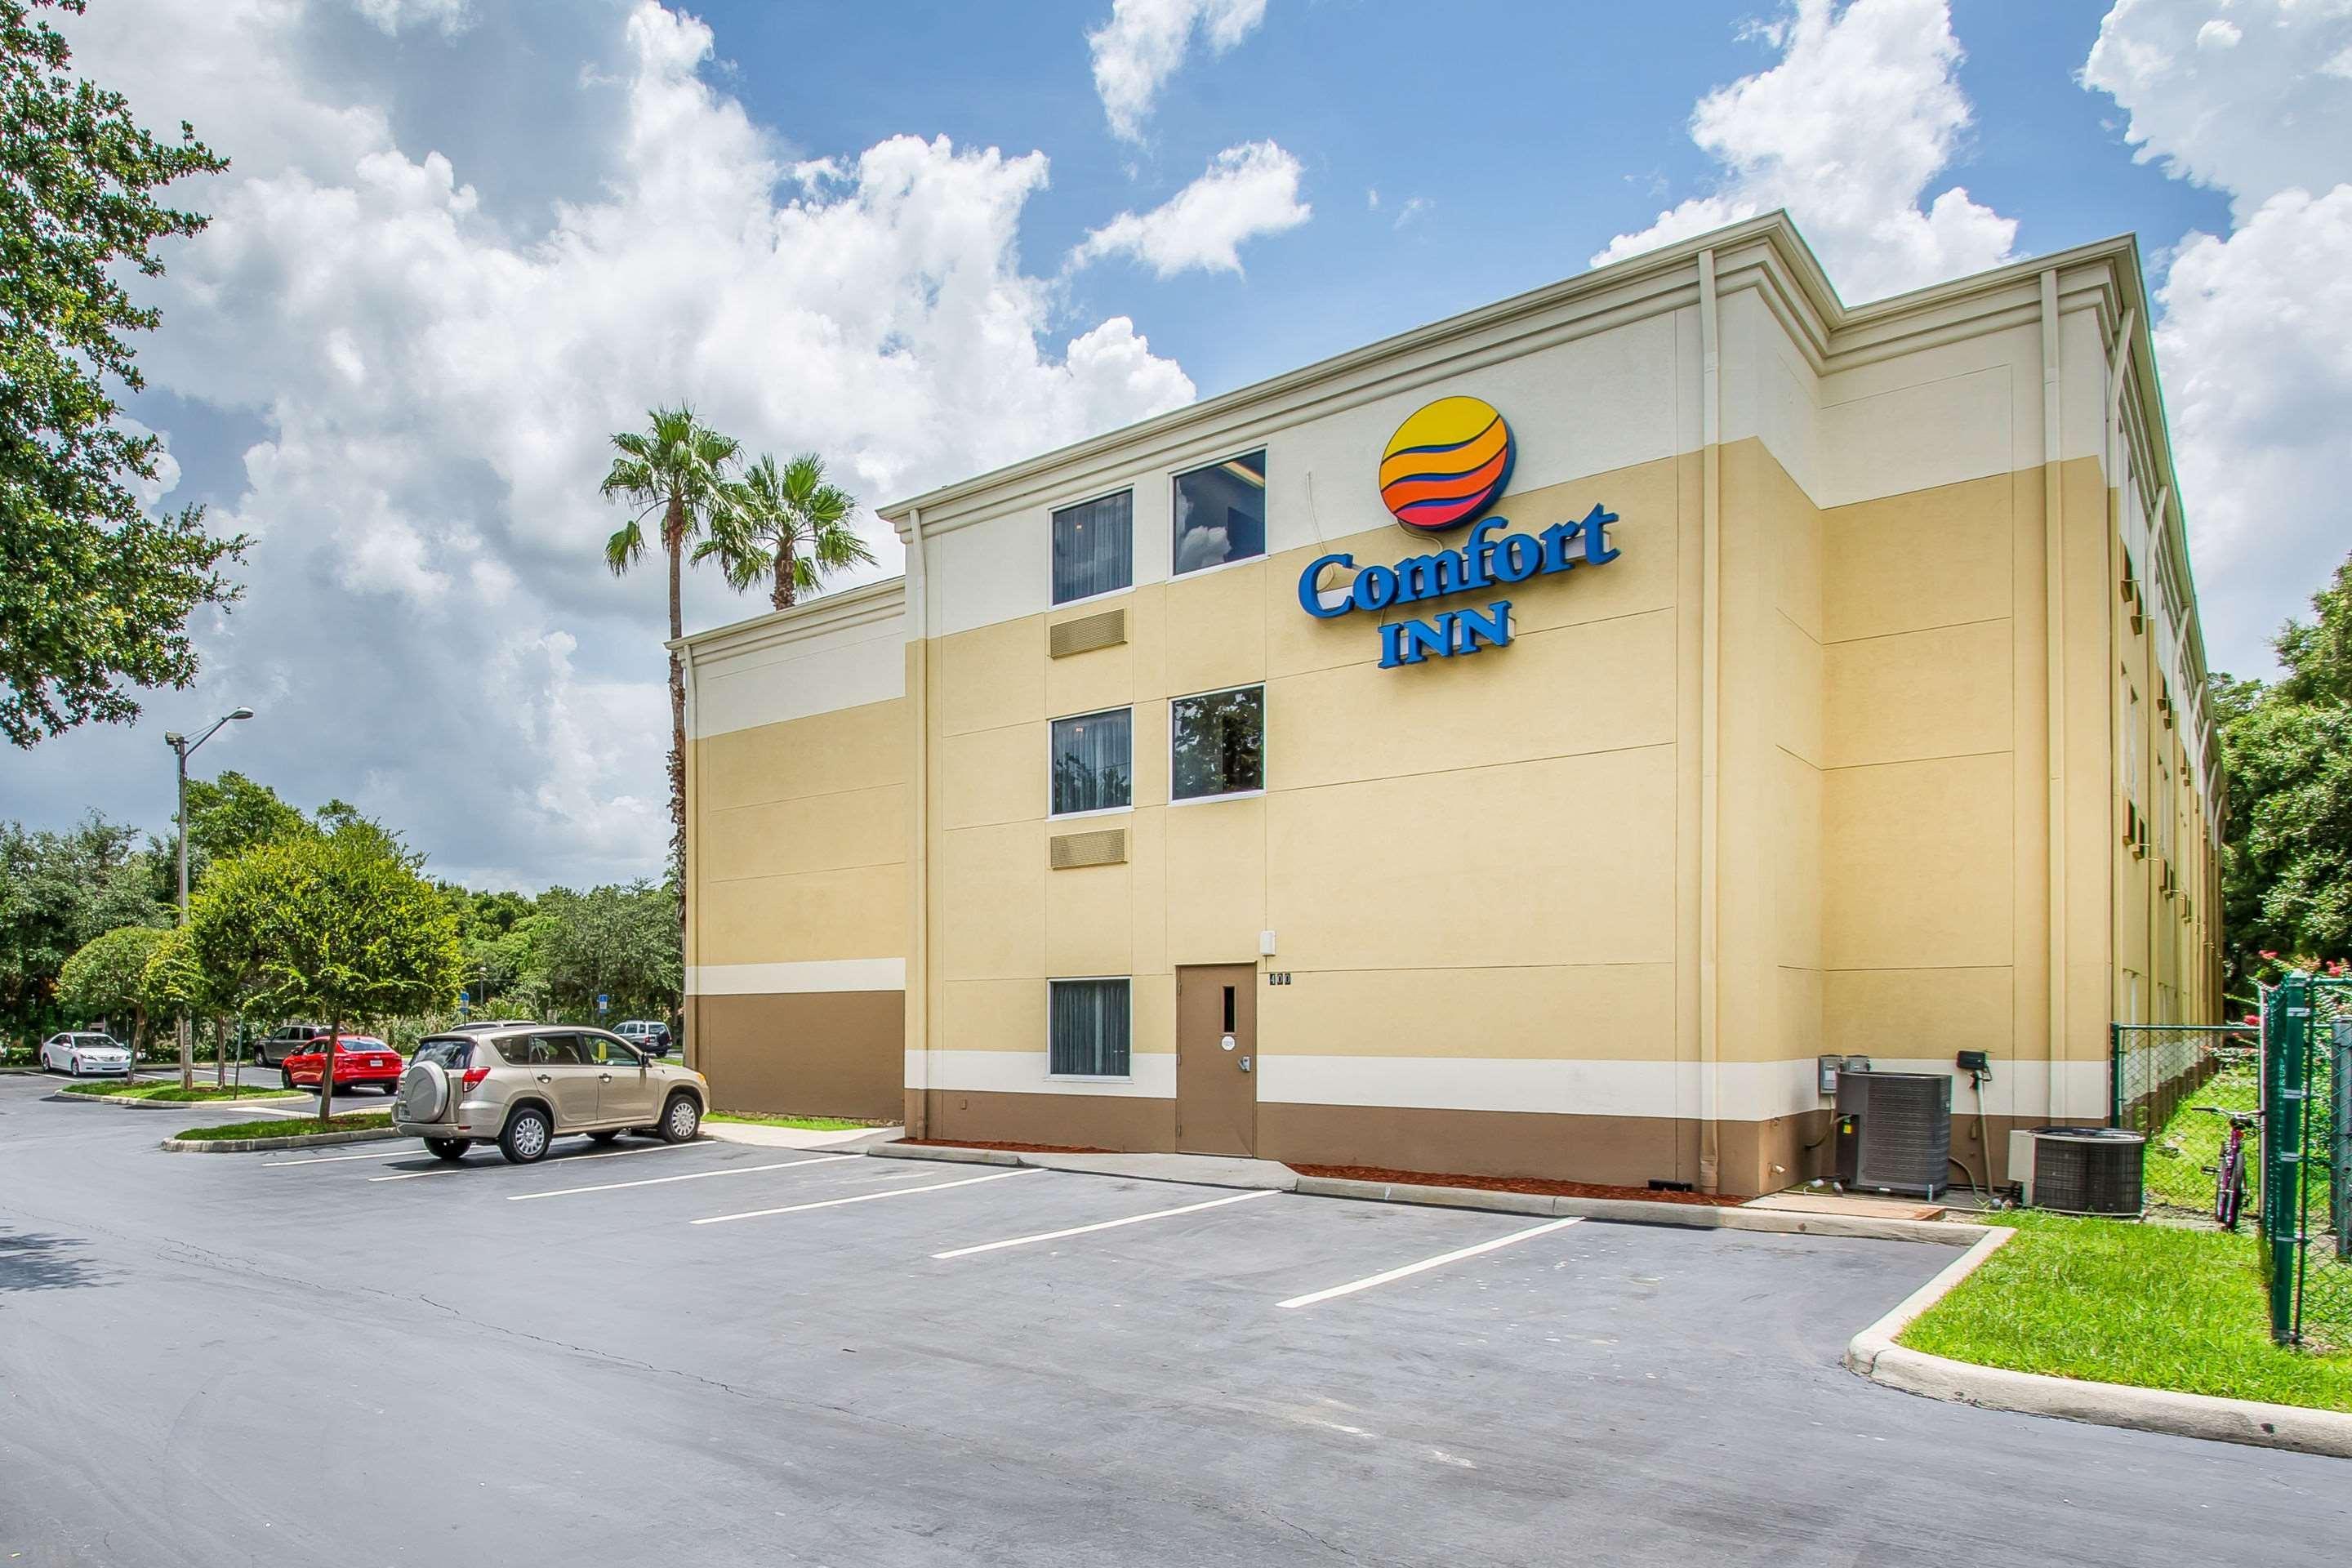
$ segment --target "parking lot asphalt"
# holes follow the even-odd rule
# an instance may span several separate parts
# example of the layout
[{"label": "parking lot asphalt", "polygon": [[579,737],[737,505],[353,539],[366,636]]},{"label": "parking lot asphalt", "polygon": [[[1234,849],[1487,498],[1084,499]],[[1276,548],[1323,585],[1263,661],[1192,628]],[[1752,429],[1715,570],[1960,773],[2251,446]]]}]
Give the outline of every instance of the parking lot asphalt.
[{"label": "parking lot asphalt", "polygon": [[1838,1365],[1844,1340],[1950,1260],[1942,1247],[1582,1223],[730,1145],[563,1142],[543,1164],[517,1169],[483,1152],[446,1168],[407,1142],[247,1155],[164,1154],[152,1117],[44,1103],[39,1081],[0,1078],[0,1552],[23,1563],[689,1563],[698,1564],[1661,1563],[1880,1564],[2262,1560],[2341,1536],[2350,1470],[2337,1461],[1943,1405],[1868,1385]]}]

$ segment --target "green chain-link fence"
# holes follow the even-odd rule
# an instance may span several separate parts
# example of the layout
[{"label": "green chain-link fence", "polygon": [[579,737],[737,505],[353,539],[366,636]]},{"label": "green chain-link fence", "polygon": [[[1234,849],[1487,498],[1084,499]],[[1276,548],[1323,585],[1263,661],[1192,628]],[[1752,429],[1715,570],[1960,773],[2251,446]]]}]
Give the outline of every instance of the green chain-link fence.
[{"label": "green chain-link fence", "polygon": [[2273,1338],[2326,1351],[2352,1349],[2352,1115],[2339,1112],[2336,1085],[2352,1075],[2352,978],[2291,973],[2265,995],[2263,1016],[2264,1121],[2263,1173],[2263,1219]]},{"label": "green chain-link fence", "polygon": [[[2112,1025],[2112,1124],[2146,1134],[2146,1201],[2151,1208],[2210,1215],[2214,1208],[2216,1169],[2228,1128],[2225,1119],[2204,1107],[2252,1111],[2261,1104],[2260,1034],[2255,1025]],[[2249,1210],[2257,1202],[2249,1169]]]}]

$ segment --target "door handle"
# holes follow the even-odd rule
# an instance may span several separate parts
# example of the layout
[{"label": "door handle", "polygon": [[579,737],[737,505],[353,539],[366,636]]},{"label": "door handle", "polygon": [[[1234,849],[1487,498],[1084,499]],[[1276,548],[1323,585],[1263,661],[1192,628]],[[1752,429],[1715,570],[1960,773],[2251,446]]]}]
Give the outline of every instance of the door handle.
[{"label": "door handle", "polygon": [[1249,1055],[1244,1055],[1239,1058],[1239,1068],[1244,1073],[1254,1072],[1253,1062],[1253,1058]]},{"label": "door handle", "polygon": [[613,1082],[613,1076],[608,1072],[600,1075],[600,1081],[605,1083]]},{"label": "door handle", "polygon": [[551,1081],[551,1075],[544,1073],[541,1073],[536,1075],[537,1081],[543,1083],[548,1083]]}]

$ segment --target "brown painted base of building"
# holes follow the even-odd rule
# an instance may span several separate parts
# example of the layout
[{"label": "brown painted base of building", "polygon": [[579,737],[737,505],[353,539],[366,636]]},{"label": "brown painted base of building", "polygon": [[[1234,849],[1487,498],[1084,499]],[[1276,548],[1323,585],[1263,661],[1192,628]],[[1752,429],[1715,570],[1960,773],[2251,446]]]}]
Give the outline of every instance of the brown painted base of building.
[{"label": "brown painted base of building", "polygon": [[[1643,1187],[1653,1181],[1684,1183],[1709,1191],[1701,1165],[1704,1123],[1688,1120],[1270,1103],[1258,1106],[1256,1155],[1281,1162],[1528,1177]],[[1173,1100],[1115,1096],[930,1091],[926,1108],[920,1092],[908,1089],[902,1101],[908,1126],[928,1108],[928,1137],[1155,1152],[1180,1152]],[[1758,1196],[1832,1175],[1832,1112],[1825,1108],[1760,1122],[1726,1121],[1716,1124],[1716,1193]],[[2041,1125],[2043,1119],[1987,1115],[1980,1142],[1975,1115],[1954,1114],[1951,1153],[1970,1176],[1997,1187],[2007,1183],[2007,1135],[2012,1127]],[[1955,1189],[1969,1185],[1959,1165],[1947,1173]]]},{"label": "brown painted base of building", "polygon": [[694,1066],[710,1080],[714,1108],[731,1111],[830,1116],[887,1121],[901,1114],[904,1070],[904,996],[898,991],[695,996],[688,1002],[688,1035]]},{"label": "brown painted base of building", "polygon": [[934,1089],[928,1096],[928,1119],[919,1116],[924,1096],[910,1089],[904,1093],[907,1126],[924,1125],[928,1138],[946,1142],[963,1140],[1032,1143],[1060,1147],[1083,1146],[1124,1152],[1176,1152],[1175,1106],[1172,1100],[1076,1094],[1024,1094]]}]

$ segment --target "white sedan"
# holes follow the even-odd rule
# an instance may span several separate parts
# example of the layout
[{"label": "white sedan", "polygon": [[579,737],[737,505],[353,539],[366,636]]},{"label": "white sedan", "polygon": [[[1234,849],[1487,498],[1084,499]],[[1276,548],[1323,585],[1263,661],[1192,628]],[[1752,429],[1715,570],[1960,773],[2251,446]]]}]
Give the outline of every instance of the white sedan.
[{"label": "white sedan", "polygon": [[40,1066],[47,1070],[65,1072],[77,1079],[87,1074],[131,1076],[132,1066],[129,1049],[105,1034],[67,1032],[55,1035],[42,1043],[39,1052]]}]

